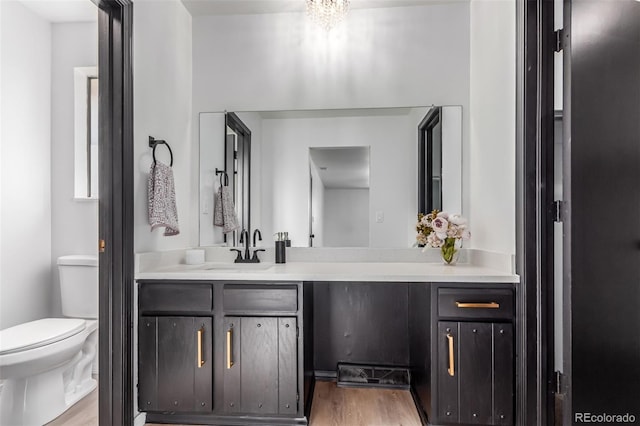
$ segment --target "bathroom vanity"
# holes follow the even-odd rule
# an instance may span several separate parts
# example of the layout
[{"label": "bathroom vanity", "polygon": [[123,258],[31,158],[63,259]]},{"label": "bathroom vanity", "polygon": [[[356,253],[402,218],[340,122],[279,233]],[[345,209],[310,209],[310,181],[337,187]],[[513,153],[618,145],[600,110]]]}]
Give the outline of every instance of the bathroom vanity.
[{"label": "bathroom vanity", "polygon": [[438,264],[402,263],[291,263],[259,269],[225,269],[207,264],[199,267],[178,265],[138,274],[139,410],[147,412],[147,422],[193,424],[308,424],[315,379],[335,380],[338,362],[404,368],[410,372],[410,389],[424,424],[482,424],[509,425],[514,423],[514,343],[516,275],[465,263],[452,268]]}]

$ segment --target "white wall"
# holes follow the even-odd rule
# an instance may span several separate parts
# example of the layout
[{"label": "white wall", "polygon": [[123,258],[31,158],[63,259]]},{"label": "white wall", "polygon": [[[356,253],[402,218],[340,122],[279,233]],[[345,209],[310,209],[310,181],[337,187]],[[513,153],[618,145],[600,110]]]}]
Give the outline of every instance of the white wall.
[{"label": "white wall", "polygon": [[0,60],[1,66],[0,89],[0,136],[1,179],[0,202],[0,329],[48,316],[51,290],[51,135],[51,25],[18,2],[2,0],[0,4]]},{"label": "white wall", "polygon": [[[191,16],[179,0],[156,1],[152,0],[135,0],[133,45],[134,63],[134,195],[135,199],[134,228],[135,248],[136,252],[165,250],[197,245],[198,237],[198,145],[192,142],[192,33]],[[147,201],[147,178],[152,161],[151,150],[148,146],[148,136],[168,141],[173,151],[174,159],[173,166],[180,232],[177,236],[163,237],[164,229],[157,229],[152,233],[148,222]],[[156,150],[158,159],[168,164],[169,160],[168,150],[161,146]]]},{"label": "white wall", "polygon": [[467,152],[470,163],[469,193],[470,197],[469,224],[472,235],[469,247],[511,254],[515,254],[515,93],[516,57],[515,2],[508,0],[471,0],[471,51],[470,72],[471,76],[470,105],[470,148]]},{"label": "white wall", "polygon": [[369,209],[369,189],[330,189],[325,189],[324,208],[325,225],[324,230],[324,246],[329,247],[369,247],[370,218]]},{"label": "white wall", "polygon": [[446,3],[442,2],[423,6],[351,10],[346,21],[328,34],[309,21],[305,13],[292,13],[195,17],[193,21],[194,95],[194,111],[249,110],[335,108],[404,106],[442,104],[468,106],[469,86],[469,4],[465,2]]},{"label": "white wall", "polygon": [[56,261],[59,256],[71,254],[97,254],[98,226],[98,200],[74,200],[74,67],[97,67],[97,54],[98,40],[97,23],[57,23],[52,25],[52,52],[51,147],[52,249],[51,255],[52,289],[51,305],[53,315],[61,315],[59,284]]},{"label": "white wall", "polygon": [[[262,202],[261,209],[263,231],[268,234],[279,231],[288,231],[293,246],[303,247],[308,246],[309,196],[309,147],[370,146],[370,247],[409,247],[416,237],[408,233],[408,228],[397,225],[406,223],[407,214],[417,193],[409,189],[408,182],[415,180],[416,159],[413,153],[416,143],[417,133],[409,115],[385,116],[274,119],[263,119],[262,129],[263,139]],[[374,216],[376,211],[384,211],[384,223],[376,223]]]}]

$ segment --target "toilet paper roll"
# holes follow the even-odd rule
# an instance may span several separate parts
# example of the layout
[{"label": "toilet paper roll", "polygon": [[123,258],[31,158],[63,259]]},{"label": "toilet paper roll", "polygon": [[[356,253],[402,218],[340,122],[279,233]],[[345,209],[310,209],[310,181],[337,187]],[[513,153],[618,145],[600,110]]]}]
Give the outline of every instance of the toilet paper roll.
[{"label": "toilet paper roll", "polygon": [[189,249],[191,250],[186,250],[186,264],[190,265],[194,265],[201,264],[205,262],[205,250],[201,249]]}]

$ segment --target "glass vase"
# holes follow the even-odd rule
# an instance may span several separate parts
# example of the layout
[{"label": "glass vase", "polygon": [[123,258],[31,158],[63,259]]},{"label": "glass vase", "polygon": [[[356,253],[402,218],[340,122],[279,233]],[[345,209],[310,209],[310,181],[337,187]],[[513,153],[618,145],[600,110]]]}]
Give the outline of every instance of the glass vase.
[{"label": "glass vase", "polygon": [[444,243],[440,250],[441,250],[441,257],[445,265],[454,265],[457,263],[459,255],[459,245],[455,238],[446,238]]}]

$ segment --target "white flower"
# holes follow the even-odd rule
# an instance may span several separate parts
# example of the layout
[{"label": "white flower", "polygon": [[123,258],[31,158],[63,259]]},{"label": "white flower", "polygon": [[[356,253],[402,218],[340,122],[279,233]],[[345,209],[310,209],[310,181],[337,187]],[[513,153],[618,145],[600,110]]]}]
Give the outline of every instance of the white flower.
[{"label": "white flower", "polygon": [[460,233],[458,228],[456,227],[450,226],[446,233],[447,237],[458,238],[460,238]]},{"label": "white flower", "polygon": [[436,233],[446,233],[447,230],[449,225],[448,221],[443,217],[441,217],[438,215],[439,216],[432,220],[431,226]]},{"label": "white flower", "polygon": [[420,221],[422,225],[429,226],[430,226],[431,218],[429,216],[431,215],[426,215],[422,217],[421,221]]},{"label": "white flower", "polygon": [[437,214],[438,219],[439,218],[449,219],[447,218],[449,218],[449,214],[446,212],[442,211]]},{"label": "white flower", "polygon": [[461,237],[463,240],[467,240],[471,238],[471,236],[470,231],[469,231],[465,229],[461,233]]},{"label": "white flower", "polygon": [[448,217],[448,221],[453,224],[456,225],[465,225],[467,222],[467,220],[463,217],[461,215],[455,214],[453,214]]},{"label": "white flower", "polygon": [[444,244],[443,240],[438,238],[436,234],[432,232],[427,238],[427,245],[434,248],[440,248]]}]

